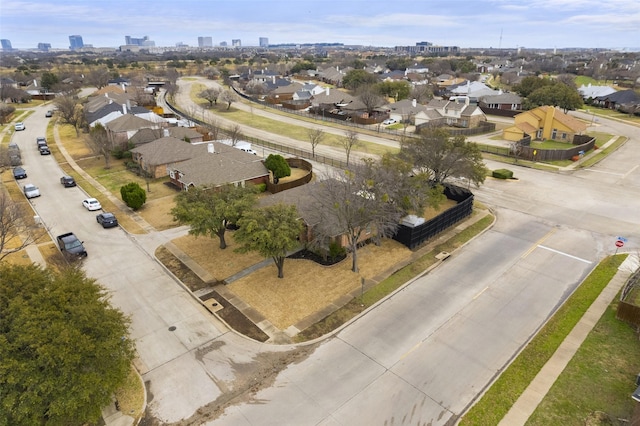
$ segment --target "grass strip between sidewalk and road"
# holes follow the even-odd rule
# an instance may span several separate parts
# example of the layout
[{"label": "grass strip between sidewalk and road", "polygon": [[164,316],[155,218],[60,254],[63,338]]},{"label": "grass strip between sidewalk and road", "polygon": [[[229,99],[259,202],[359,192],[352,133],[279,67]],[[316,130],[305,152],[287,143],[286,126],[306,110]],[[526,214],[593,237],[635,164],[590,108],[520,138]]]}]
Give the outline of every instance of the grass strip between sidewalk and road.
[{"label": "grass strip between sidewalk and road", "polygon": [[[459,424],[463,426],[476,425],[496,425],[502,419],[582,317],[587,310],[615,275],[619,266],[627,258],[626,253],[605,258],[589,275],[533,338],[480,399],[464,416]],[[572,394],[565,397],[571,398]]]}]

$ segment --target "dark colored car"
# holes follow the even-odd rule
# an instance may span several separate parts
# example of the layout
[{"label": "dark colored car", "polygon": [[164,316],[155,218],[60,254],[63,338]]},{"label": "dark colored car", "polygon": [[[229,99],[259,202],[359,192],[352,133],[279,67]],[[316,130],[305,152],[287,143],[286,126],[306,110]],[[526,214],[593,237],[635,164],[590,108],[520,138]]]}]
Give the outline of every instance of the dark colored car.
[{"label": "dark colored car", "polygon": [[13,170],[13,175],[15,179],[22,179],[27,178],[27,174],[24,168],[20,167],[15,167]]},{"label": "dark colored car", "polygon": [[117,219],[114,214],[108,212],[99,213],[96,217],[97,222],[102,225],[103,228],[107,228],[114,227],[118,226],[118,222]]},{"label": "dark colored car", "polygon": [[71,176],[65,175],[60,178],[60,183],[65,187],[75,187],[76,185],[76,183],[73,177]]},{"label": "dark colored car", "polygon": [[47,145],[43,145],[39,147],[39,151],[41,155],[50,155],[51,153],[48,146]]}]

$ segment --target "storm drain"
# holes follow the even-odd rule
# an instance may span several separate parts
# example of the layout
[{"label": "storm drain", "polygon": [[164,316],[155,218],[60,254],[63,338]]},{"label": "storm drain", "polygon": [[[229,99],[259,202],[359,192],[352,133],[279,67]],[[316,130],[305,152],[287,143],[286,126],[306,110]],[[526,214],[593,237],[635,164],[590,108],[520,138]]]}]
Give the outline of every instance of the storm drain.
[{"label": "storm drain", "polygon": [[204,304],[210,312],[214,313],[224,308],[223,307],[223,306],[214,299],[210,298],[203,302]]}]

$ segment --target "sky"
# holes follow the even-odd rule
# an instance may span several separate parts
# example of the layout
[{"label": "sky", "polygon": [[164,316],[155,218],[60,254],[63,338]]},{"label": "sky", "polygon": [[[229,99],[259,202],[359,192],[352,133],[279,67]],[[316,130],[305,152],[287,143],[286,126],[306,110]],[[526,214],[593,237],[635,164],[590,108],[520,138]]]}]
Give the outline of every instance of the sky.
[{"label": "sky", "polygon": [[640,0],[364,0],[68,0],[0,0],[0,38],[10,40],[14,49],[35,49],[38,43],[50,43],[53,48],[69,48],[69,35],[81,35],[84,43],[99,47],[117,47],[124,44],[126,34],[139,39],[146,35],[159,46],[175,46],[178,42],[197,47],[199,36],[211,36],[214,47],[225,40],[231,46],[231,39],[240,39],[243,46],[258,46],[260,37],[267,37],[270,44],[297,43],[337,43],[388,47],[413,45],[424,40],[440,46],[458,46],[462,48],[566,48],[571,47],[640,50]]}]

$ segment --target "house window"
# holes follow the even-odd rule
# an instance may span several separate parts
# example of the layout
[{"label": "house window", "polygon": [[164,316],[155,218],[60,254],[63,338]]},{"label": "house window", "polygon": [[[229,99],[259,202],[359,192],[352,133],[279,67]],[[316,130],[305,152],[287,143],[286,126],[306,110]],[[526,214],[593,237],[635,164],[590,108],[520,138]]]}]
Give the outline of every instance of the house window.
[{"label": "house window", "polygon": [[551,139],[554,140],[557,138],[557,129],[554,129],[552,130]]},{"label": "house window", "polygon": [[169,170],[169,175],[171,179],[175,179],[175,175],[174,170]]},{"label": "house window", "polygon": [[563,140],[567,139],[567,133],[562,133],[562,138]]}]

